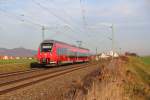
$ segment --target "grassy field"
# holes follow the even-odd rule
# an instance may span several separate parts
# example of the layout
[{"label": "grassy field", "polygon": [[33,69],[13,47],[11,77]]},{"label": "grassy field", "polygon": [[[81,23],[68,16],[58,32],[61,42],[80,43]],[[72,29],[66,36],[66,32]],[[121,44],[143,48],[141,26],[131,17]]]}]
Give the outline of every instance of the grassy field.
[{"label": "grassy field", "polygon": [[13,64],[24,63],[28,63],[35,62],[35,59],[30,59],[32,60],[28,59],[14,59],[10,60],[0,60],[0,65],[5,64]]},{"label": "grassy field", "polygon": [[133,100],[135,99],[140,100],[150,100],[150,57],[129,57],[128,56],[129,60],[126,64],[127,70],[128,70],[127,72],[131,74],[129,75],[128,73],[129,81],[128,85],[126,89],[127,89],[129,94],[132,94],[131,97]]},{"label": "grassy field", "polygon": [[145,56],[147,57],[141,57],[141,59],[146,65],[150,65],[150,56]]},{"label": "grassy field", "polygon": [[31,63],[37,61],[34,59],[31,60],[27,59],[17,59],[19,60],[15,59],[17,60],[0,60],[0,73],[11,72],[23,70],[26,70],[31,69],[30,65]]}]

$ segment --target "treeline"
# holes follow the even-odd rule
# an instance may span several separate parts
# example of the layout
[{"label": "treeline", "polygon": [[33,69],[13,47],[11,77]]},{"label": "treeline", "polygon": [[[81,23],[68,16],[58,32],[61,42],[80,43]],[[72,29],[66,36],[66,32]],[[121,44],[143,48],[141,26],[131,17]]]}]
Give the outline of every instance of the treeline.
[{"label": "treeline", "polygon": [[129,52],[126,52],[125,55],[128,56],[136,56],[137,58],[138,54]]}]

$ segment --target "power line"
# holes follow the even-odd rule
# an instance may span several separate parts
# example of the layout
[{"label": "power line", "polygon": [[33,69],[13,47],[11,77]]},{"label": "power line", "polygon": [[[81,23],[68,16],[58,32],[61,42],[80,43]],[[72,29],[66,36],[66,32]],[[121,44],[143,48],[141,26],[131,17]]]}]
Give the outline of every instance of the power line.
[{"label": "power line", "polygon": [[[58,19],[67,24],[74,33],[75,31],[75,33],[79,31],[82,33],[82,30],[81,32],[80,28],[76,30],[71,26],[73,25],[69,25],[71,24],[66,20],[56,14],[46,7],[42,5],[40,4],[42,3],[37,2],[34,0],[32,0],[33,2],[41,8],[45,10],[50,13],[50,14],[54,16]],[[91,37],[89,34],[88,35],[86,31],[86,36],[87,34],[88,38],[92,38]]]},{"label": "power line", "polygon": [[41,8],[47,11],[48,12],[50,12],[48,13],[54,16],[58,19],[65,23],[66,24],[71,28],[73,28],[71,29],[75,31],[73,32],[79,32],[80,33],[81,32],[82,34],[82,30],[79,28],[78,27],[76,31],[69,22],[63,18],[59,16],[52,11],[46,7],[42,5],[40,4],[42,3],[37,2],[34,0],[32,0],[33,2]]},{"label": "power line", "polygon": [[[21,18],[23,17],[27,17],[23,15],[17,16],[17,15],[12,13],[8,13],[7,11],[0,9],[0,11],[4,12],[5,14],[10,15],[10,16],[7,17],[10,17],[11,16],[11,19],[13,17],[17,20],[23,22],[31,24],[34,26],[35,25],[41,27],[42,33],[42,40],[44,40],[45,36],[45,30],[49,28],[51,28],[45,25],[40,24],[30,21],[26,19]],[[71,37],[74,39],[77,39],[73,37]],[[72,28],[67,27],[70,29]]]},{"label": "power line", "polygon": [[[65,14],[65,15],[69,17],[69,19],[73,21],[73,17],[69,15],[65,9],[63,8],[61,8],[61,12],[62,10]],[[50,0],[52,2],[49,2],[55,6],[56,5],[53,0]],[[49,0],[45,0],[48,1],[49,1]]]},{"label": "power line", "polygon": [[[85,32],[89,38],[91,35],[88,34],[87,27],[86,28],[87,24],[85,14],[85,7],[84,9],[82,2],[81,4],[81,0],[80,1],[80,7],[82,16],[83,24]],[[61,11],[62,9],[65,14],[66,15],[71,19],[69,20],[73,20],[72,16],[69,15],[66,10],[62,8]],[[51,4],[52,2],[54,6],[55,4],[53,0],[52,0],[51,0]],[[49,0],[47,0],[47,1],[48,1]],[[79,29],[80,29],[80,28],[79,27]]]},{"label": "power line", "polygon": [[[18,18],[16,19],[22,22],[28,23],[34,26],[35,25],[41,27],[42,33],[42,40],[44,40],[45,34],[46,26],[45,26],[41,24],[36,23],[26,19],[24,19],[20,18],[25,16],[23,15],[17,16],[12,13],[9,13],[4,10],[0,9],[0,11],[1,11],[7,14],[8,15]],[[12,18],[12,17],[11,16],[11,18]]]},{"label": "power line", "polygon": [[[43,35],[42,36],[44,40],[45,35],[44,37],[44,33],[47,28],[43,26],[42,27],[42,31]],[[71,16],[70,15],[66,13],[64,9],[63,9],[65,13],[67,14],[64,15],[68,15],[71,20],[73,20]],[[43,6],[39,3],[37,2],[36,2],[38,5],[38,6],[42,7],[43,10]],[[27,16],[25,17],[30,17],[28,18],[32,19],[32,17]],[[68,27],[70,29],[74,31],[74,30]],[[45,7],[44,7],[45,10],[47,8]],[[60,18],[59,15],[58,17]],[[49,10],[48,8],[47,10]],[[34,0],[34,2],[35,2],[35,1]],[[54,2],[53,3],[54,5]],[[24,16],[24,15],[23,14],[23,16]]]},{"label": "power line", "polygon": [[[5,10],[0,9],[0,11],[1,11],[6,14],[9,15],[8,17],[14,18],[19,21],[31,24],[34,26],[36,25],[37,26],[41,27],[42,33],[42,40],[44,40],[45,36],[45,30],[49,28],[49,26],[48,28],[45,24],[45,26],[41,24],[36,23],[32,21],[25,19],[22,17],[26,17],[26,16],[22,14],[23,15],[17,15],[13,13],[10,13],[9,11],[9,13]],[[77,38],[68,36],[71,38],[77,40]],[[72,30],[69,26],[68,28]],[[31,18],[30,17],[30,19],[31,19]],[[73,29],[73,31],[74,31],[74,30]],[[63,33],[63,35],[64,35],[64,34]],[[66,34],[66,36],[67,36],[67,35]]]},{"label": "power line", "polygon": [[[69,24],[67,20],[65,20],[62,18],[58,16],[54,13],[50,12],[54,15],[56,16],[54,17],[56,17],[62,21],[66,23],[68,24],[66,25],[70,26],[70,29],[74,32],[75,32],[77,31],[72,28],[72,25]],[[38,26],[43,27],[43,25],[37,23],[27,20],[22,19],[23,22],[27,22],[31,24],[37,25]],[[50,10],[40,4],[39,2],[38,4],[41,8],[42,7],[43,10],[43,6],[45,10],[46,8],[48,12]],[[33,1],[35,0],[31,0]],[[23,16],[24,16],[24,15],[23,14]],[[42,27],[42,29],[43,29],[43,28]],[[44,30],[45,30],[45,29],[44,28]],[[73,38],[74,38],[74,37],[73,36]],[[89,36],[89,38],[90,38],[90,37]],[[77,40],[77,39],[76,38],[76,40]]]},{"label": "power line", "polygon": [[0,9],[0,10],[3,14],[4,12],[6,16],[9,17],[14,18],[14,19],[19,21],[23,21],[23,19],[19,18],[21,17],[15,16],[2,9]]},{"label": "power line", "polygon": [[[73,26],[69,24],[71,23],[67,23],[69,22],[64,19],[58,16],[50,10],[47,8],[43,6],[38,2],[37,2],[34,0],[32,0],[34,3],[43,9],[44,9],[51,14],[57,18],[65,23],[69,26],[69,30],[70,28],[74,33],[79,32],[73,28],[71,27]],[[81,31],[80,30],[80,32],[81,32]]]},{"label": "power line", "polygon": [[[84,28],[85,32],[88,36],[89,38],[90,36],[88,33],[86,25],[87,25],[85,16],[84,11],[85,13],[84,8],[82,5],[81,0],[80,0],[80,4],[82,16]],[[74,19],[68,14],[66,10],[62,8],[61,11],[62,9],[65,14],[66,15],[72,20]],[[55,4],[53,0],[52,0],[51,0],[51,4],[52,2],[54,6]],[[47,0],[47,1],[48,1],[49,0]],[[81,32],[81,31],[80,30],[80,32]]]},{"label": "power line", "polygon": [[[40,26],[41,28],[42,25],[38,23],[31,21],[27,19],[22,18],[25,16],[23,15],[17,15],[13,13],[9,12],[5,11],[7,10],[0,9],[0,11],[6,14],[8,18],[9,17],[12,18],[12,17],[19,21],[32,24],[33,25]],[[8,17],[8,15],[9,15],[9,16]]]},{"label": "power line", "polygon": [[42,3],[37,2],[34,0],[31,1],[33,2],[40,7],[48,12],[52,15],[54,16],[65,23],[69,25],[71,24],[68,24],[67,20],[64,19],[58,16],[49,9],[46,7],[42,5],[40,4]]},{"label": "power line", "polygon": [[[40,26],[41,27],[43,32],[42,33],[42,39],[44,39],[45,35],[44,36],[46,28],[50,28],[45,26],[44,26],[40,24],[38,24],[28,20],[27,22],[27,18],[25,21],[22,17],[26,17],[24,15],[20,15],[20,17],[18,14],[18,16],[12,13],[9,13],[5,11],[0,9],[2,11],[8,15],[11,15],[7,17],[13,16],[11,18],[13,17],[17,19],[16,20],[23,22],[25,22],[33,25],[33,26],[37,25],[35,26]],[[77,38],[75,38],[75,37],[64,34],[62,34],[72,39],[77,40],[79,39]],[[85,44],[90,45],[95,45],[93,44],[84,42]],[[73,28],[67,27],[69,29],[74,32],[75,31],[71,29]],[[44,28],[43,29],[43,27],[44,27]],[[65,29],[65,31],[66,31],[66,30]],[[44,34],[43,35],[43,33],[44,33]],[[96,45],[95,46],[96,48]]]},{"label": "power line", "polygon": [[[72,16],[69,15],[65,9],[61,8],[61,11],[63,11],[65,15],[69,17],[70,21],[72,20],[73,21],[74,20]],[[53,0],[51,0],[51,2],[50,3],[54,5],[56,5]],[[67,20],[67,24],[69,23]],[[69,24],[71,27],[72,25]],[[48,1],[50,0],[45,0]],[[81,32],[81,31],[80,30],[80,32]]]}]

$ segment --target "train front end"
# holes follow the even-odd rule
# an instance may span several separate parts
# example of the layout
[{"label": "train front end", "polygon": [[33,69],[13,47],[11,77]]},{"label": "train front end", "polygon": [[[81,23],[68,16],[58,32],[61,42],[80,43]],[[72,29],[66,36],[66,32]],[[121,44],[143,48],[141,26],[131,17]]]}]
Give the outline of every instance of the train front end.
[{"label": "train front end", "polygon": [[43,43],[45,42],[41,43],[38,49],[38,51],[37,58],[39,63],[42,64],[49,64],[54,63],[53,58],[54,58],[53,55],[53,43]]}]

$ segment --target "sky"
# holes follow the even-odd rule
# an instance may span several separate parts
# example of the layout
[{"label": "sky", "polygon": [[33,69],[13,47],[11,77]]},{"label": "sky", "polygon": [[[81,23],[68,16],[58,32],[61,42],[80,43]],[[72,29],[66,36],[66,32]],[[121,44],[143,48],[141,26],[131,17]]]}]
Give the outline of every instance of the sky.
[{"label": "sky", "polygon": [[112,50],[112,29],[111,27],[113,23],[114,33],[114,39],[115,51],[120,52],[134,52],[140,55],[150,55],[150,11],[149,13],[150,7],[150,1],[148,0],[88,0],[72,0],[0,0],[0,48],[13,48],[22,47],[37,50],[39,45],[42,40],[42,26],[45,26],[46,30],[45,31],[45,39],[52,39],[61,41],[76,45],[77,45],[76,41],[82,41],[82,46],[89,49],[94,53],[97,47],[98,52],[103,52]]}]

